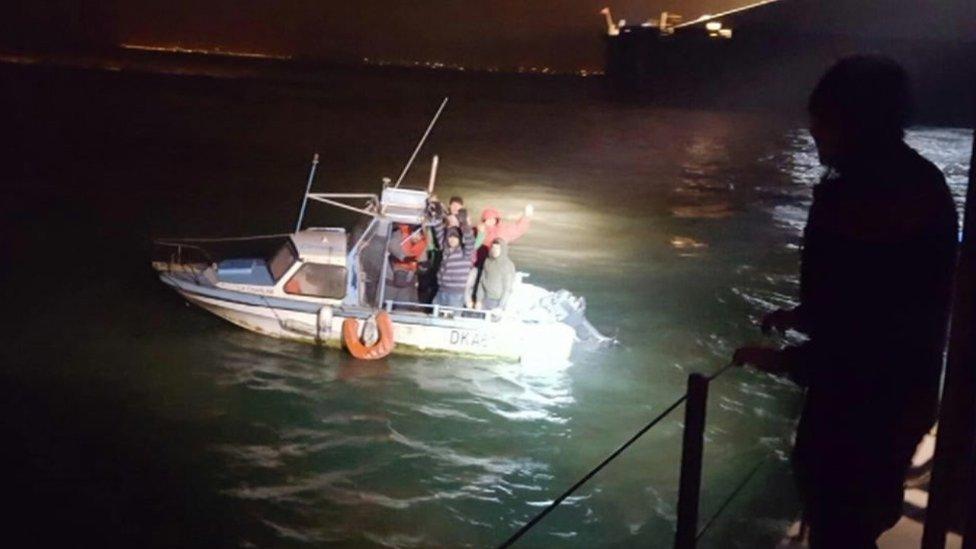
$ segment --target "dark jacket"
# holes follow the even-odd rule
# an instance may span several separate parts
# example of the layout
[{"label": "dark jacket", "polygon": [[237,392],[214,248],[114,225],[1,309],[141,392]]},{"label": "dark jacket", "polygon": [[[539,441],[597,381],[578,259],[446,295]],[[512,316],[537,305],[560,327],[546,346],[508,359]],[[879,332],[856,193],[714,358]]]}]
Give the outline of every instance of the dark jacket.
[{"label": "dark jacket", "polygon": [[[809,513],[849,507],[863,509],[865,520],[886,524],[899,515],[902,483],[914,447],[934,422],[958,234],[955,206],[941,171],[901,142],[876,149],[840,169],[836,176],[826,178],[814,189],[814,197],[803,239],[799,316],[802,330],[811,337],[807,343],[783,351],[795,379],[809,387],[796,441],[794,463]],[[862,503],[859,497],[880,498]],[[887,502],[879,507],[870,507],[882,499]]]}]

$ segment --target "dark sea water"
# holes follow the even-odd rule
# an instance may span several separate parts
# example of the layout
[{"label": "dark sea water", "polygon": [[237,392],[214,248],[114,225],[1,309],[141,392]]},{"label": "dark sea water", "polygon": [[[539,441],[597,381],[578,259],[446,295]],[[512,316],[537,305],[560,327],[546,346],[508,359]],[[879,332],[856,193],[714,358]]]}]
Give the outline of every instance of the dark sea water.
[{"label": "dark sea water", "polygon": [[[0,73],[8,139],[3,155],[3,268],[5,324],[0,340],[5,417],[4,462],[11,534],[39,542],[66,538],[87,546],[194,546],[487,547],[499,543],[683,392],[687,374],[720,369],[738,344],[762,341],[754,323],[766,310],[795,303],[799,238],[814,185],[821,173],[811,139],[795,120],[759,113],[671,109],[610,102],[588,84],[364,73],[340,74],[299,82],[7,66]],[[357,363],[339,352],[255,335],[191,307],[157,281],[149,265],[151,238],[162,236],[220,236],[290,231],[312,155],[322,154],[317,190],[375,192],[383,175],[395,178],[443,94],[453,99],[406,184],[424,184],[431,153],[440,154],[439,195],[462,194],[475,214],[489,204],[513,215],[530,202],[538,213],[530,233],[512,248],[513,259],[538,284],[586,296],[592,323],[621,341],[618,347],[574,356],[571,365],[526,366],[463,358],[392,357],[375,363]],[[749,474],[753,476],[702,536],[703,547],[773,547],[798,512],[786,458],[802,394],[794,385],[753,371],[734,369],[711,384],[701,522],[708,521]],[[525,537],[523,547],[670,546],[673,537],[683,409],[679,408]],[[961,202],[973,136],[966,129],[914,128],[908,141],[943,169]],[[312,207],[310,224],[351,224],[353,217]]]}]

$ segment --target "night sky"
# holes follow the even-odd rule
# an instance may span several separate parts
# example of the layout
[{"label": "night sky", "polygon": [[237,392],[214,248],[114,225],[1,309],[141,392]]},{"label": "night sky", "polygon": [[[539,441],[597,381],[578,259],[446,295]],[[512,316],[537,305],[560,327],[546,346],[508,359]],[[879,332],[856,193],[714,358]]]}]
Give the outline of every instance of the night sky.
[{"label": "night sky", "polygon": [[[80,48],[130,43],[211,49],[240,50],[313,57],[333,61],[358,62],[364,58],[388,62],[435,61],[475,68],[549,67],[561,71],[603,68],[601,34],[605,27],[599,9],[609,4],[615,17],[638,23],[659,14],[663,9],[684,14],[688,19],[748,4],[742,0],[511,0],[480,1],[462,0],[354,0],[347,2],[319,0],[145,0],[136,2],[85,0],[56,0],[45,3],[22,1],[0,25],[0,41],[9,46]],[[856,12],[866,5],[887,7],[894,19],[873,21],[875,31],[928,36],[976,36],[971,22],[976,3],[969,0],[950,0],[927,3],[931,8],[923,9],[916,0],[881,0],[873,2],[858,0],[816,1],[840,21],[859,21]],[[847,32],[860,32],[859,23]]]}]

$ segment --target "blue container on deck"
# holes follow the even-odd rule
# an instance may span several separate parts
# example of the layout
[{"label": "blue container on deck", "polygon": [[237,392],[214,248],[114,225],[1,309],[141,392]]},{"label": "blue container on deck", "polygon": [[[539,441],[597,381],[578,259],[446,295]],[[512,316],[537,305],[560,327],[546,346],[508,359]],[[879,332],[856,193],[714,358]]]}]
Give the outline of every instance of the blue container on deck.
[{"label": "blue container on deck", "polygon": [[218,279],[222,282],[241,284],[262,285],[272,286],[274,283],[265,261],[259,258],[248,258],[246,259],[230,259],[222,261],[218,264],[217,271]]}]

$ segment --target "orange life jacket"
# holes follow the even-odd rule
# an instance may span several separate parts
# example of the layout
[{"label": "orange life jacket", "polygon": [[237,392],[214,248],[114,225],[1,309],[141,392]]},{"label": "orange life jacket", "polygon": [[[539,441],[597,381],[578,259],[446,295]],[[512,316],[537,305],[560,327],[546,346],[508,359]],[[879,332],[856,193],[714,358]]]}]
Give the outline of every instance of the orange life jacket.
[{"label": "orange life jacket", "polygon": [[398,232],[394,232],[390,238],[399,238],[401,241],[401,246],[405,254],[404,259],[390,258],[394,269],[405,270],[415,272],[418,266],[418,258],[424,253],[427,248],[426,236],[421,231],[419,240],[415,241],[410,240],[410,236],[413,232],[408,225],[401,225]]}]

